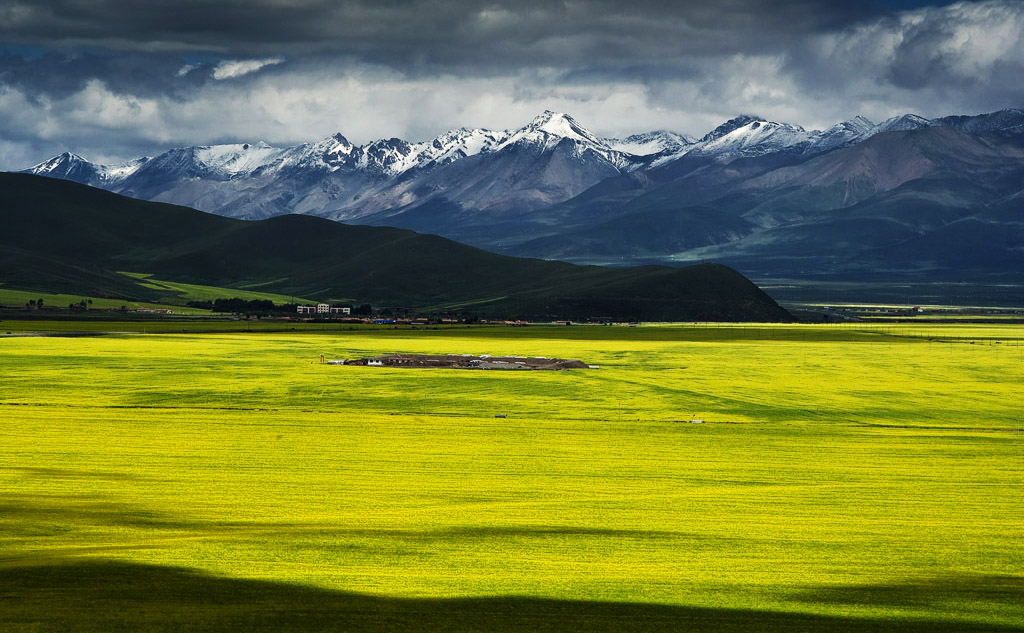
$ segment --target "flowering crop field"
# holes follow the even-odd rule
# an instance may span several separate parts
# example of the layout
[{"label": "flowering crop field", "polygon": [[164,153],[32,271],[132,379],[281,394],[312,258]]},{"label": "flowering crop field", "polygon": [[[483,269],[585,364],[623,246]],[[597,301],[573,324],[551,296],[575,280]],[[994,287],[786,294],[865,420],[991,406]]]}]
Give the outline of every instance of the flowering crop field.
[{"label": "flowering crop field", "polygon": [[[1024,605],[1024,325],[876,325],[608,326],[0,337],[0,631],[29,631],[1023,631]],[[514,372],[323,366],[318,360],[362,357],[389,352],[519,355],[582,359],[600,369]]]}]

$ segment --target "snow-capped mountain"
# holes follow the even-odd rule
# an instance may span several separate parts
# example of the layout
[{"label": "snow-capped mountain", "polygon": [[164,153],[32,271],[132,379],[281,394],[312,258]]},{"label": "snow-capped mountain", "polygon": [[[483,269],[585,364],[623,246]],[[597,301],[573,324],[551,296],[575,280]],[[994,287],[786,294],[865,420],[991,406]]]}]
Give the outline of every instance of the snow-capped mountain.
[{"label": "snow-capped mountain", "polygon": [[[176,148],[156,156],[117,166],[95,165],[77,156],[63,155],[30,168],[27,172],[69,179],[142,198],[178,203],[237,217],[257,218],[284,213],[307,213],[348,220],[441,198],[458,204],[466,197],[482,208],[517,205],[526,210],[570,197],[603,178],[642,167],[644,157],[616,149],[566,114],[546,111],[522,128],[509,131],[462,128],[444,133],[429,141],[413,143],[398,138],[380,139],[357,147],[339,133],[319,141],[286,148],[272,147],[264,142]],[[470,172],[488,173],[504,185],[483,187]],[[474,159],[472,170],[461,165],[453,174],[449,168],[466,159]],[[499,175],[485,164],[496,161],[505,165]],[[675,137],[665,134],[665,144],[680,143]],[[465,185],[466,181],[475,183],[471,192]]]},{"label": "snow-capped mountain", "polygon": [[539,145],[547,149],[558,143],[563,139],[569,139],[585,145],[606,148],[606,144],[581,125],[569,115],[548,110],[536,117],[526,126],[510,134],[502,143],[500,147],[504,147],[517,143],[526,143]]},{"label": "snow-capped mountain", "polygon": [[150,159],[145,157],[136,159],[121,165],[109,166],[92,163],[78,155],[69,152],[65,152],[24,171],[30,173],[64,179],[99,187],[104,187],[111,183],[119,182],[136,171]]},{"label": "snow-capped mountain", "polygon": [[852,119],[841,122],[819,133],[814,143],[814,149],[821,151],[827,151],[853,143],[859,140],[863,140],[870,131],[875,127],[874,123],[862,116],[858,116]]},{"label": "snow-capped mountain", "polygon": [[69,152],[65,152],[33,167],[27,171],[34,174],[50,176],[56,178],[64,179],[94,186],[101,186],[104,180],[105,167],[94,164],[75,154]]},{"label": "snow-capped mountain", "polygon": [[309,214],[349,223],[388,225],[441,235],[498,252],[587,263],[675,263],[713,259],[773,278],[801,278],[845,265],[852,274],[940,270],[1003,277],[1024,268],[1024,110],[1006,110],[977,116],[951,116],[931,120],[909,113],[877,123],[859,116],[817,131],[752,115],[736,116],[697,139],[661,130],[618,139],[598,137],[568,114],[546,111],[515,131],[460,128],[419,143],[391,137],[357,146],[340,133],[291,147],[274,147],[262,142],[177,148],[119,165],[98,165],[68,151],[25,171],[87,184],[143,199],[176,203],[227,216],[255,219],[284,214]]},{"label": "snow-capped mountain", "polygon": [[769,121],[763,118],[745,115],[733,119],[715,129],[700,140],[692,151],[713,155],[720,158],[731,158],[737,156],[754,156],[796,149],[802,149],[811,143],[816,133],[810,133],[799,126]]},{"label": "snow-capped mountain", "polygon": [[[395,225],[432,232],[487,245],[497,230],[490,227],[531,214],[540,227],[559,222],[561,210],[545,216],[552,207],[572,200],[571,211],[580,222],[612,217],[630,207],[622,201],[656,188],[672,204],[704,204],[731,188],[746,192],[739,182],[782,182],[790,171],[776,171],[859,144],[882,133],[903,134],[939,125],[970,134],[1021,135],[1024,131],[1024,111],[1010,110],[984,115],[930,120],[907,114],[876,124],[859,116],[820,131],[750,115],[735,116],[697,140],[674,132],[656,131],[618,139],[600,138],[568,114],[545,111],[519,129],[499,131],[461,127],[420,143],[391,137],[356,146],[340,133],[312,142],[289,147],[274,147],[264,142],[174,148],[151,158],[140,158],[121,165],[98,165],[68,152],[32,167],[27,172],[72,180],[140,198],[181,204],[228,216],[254,219],[289,213],[311,214],[344,221]],[[876,190],[858,181],[858,192],[842,193],[840,203]],[[852,166],[839,165],[828,177],[840,183]],[[860,171],[875,173],[858,163]],[[799,181],[818,182],[808,176]]]},{"label": "snow-capped mountain", "polygon": [[[463,128],[449,131],[431,140],[415,143],[396,138],[376,140],[361,146],[354,145],[339,133],[315,142],[286,148],[273,147],[264,142],[175,148],[152,158],[144,157],[119,165],[94,164],[75,154],[64,153],[24,171],[72,180],[90,185],[187,204],[196,204],[196,200],[168,193],[178,183],[193,183],[188,188],[195,196],[196,181],[222,182],[231,181],[253,185],[280,177],[309,179],[330,174],[357,174],[371,180],[394,178],[412,171],[432,171],[469,158],[496,155],[509,150],[545,155],[562,146],[568,160],[591,164],[602,164],[620,173],[667,164],[687,154],[709,155],[723,161],[786,151],[826,151],[882,131],[912,127],[919,118],[900,117],[875,126],[861,117],[834,126],[823,132],[809,132],[800,127],[748,115],[737,117],[716,128],[697,141],[676,132],[657,131],[616,139],[601,139],[568,114],[546,111],[521,128],[509,131]],[[279,213],[295,211],[284,207]]]},{"label": "snow-capped mountain", "polygon": [[680,147],[673,152],[661,155],[653,162],[653,166],[663,166],[686,155],[710,156],[721,163],[741,158],[785,153],[808,156],[838,148],[865,139],[875,125],[863,116],[839,123],[823,131],[814,130],[809,131],[799,126],[771,121],[759,116],[741,115],[722,124],[697,141]]},{"label": "snow-capped mountain", "polygon": [[905,131],[915,130],[925,128],[934,125],[932,121],[914,114],[905,114],[890,118],[876,125],[864,134],[865,138],[884,132]]}]

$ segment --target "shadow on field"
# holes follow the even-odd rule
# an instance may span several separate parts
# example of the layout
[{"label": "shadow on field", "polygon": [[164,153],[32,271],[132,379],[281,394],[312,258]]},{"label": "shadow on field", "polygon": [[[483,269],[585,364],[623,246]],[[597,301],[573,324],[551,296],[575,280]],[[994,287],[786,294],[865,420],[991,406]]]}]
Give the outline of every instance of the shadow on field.
[{"label": "shadow on field", "polygon": [[[0,568],[0,631],[273,631],[418,632],[441,633],[470,632],[596,632],[687,631],[700,632],[755,631],[761,632],[824,631],[844,633],[896,631],[918,633],[942,631],[973,632],[1020,631],[1024,629],[944,622],[858,619],[769,612],[695,608],[629,603],[608,603],[509,597],[458,599],[401,599],[369,596],[266,581],[220,578],[174,568],[114,562],[82,562],[59,565]],[[1020,584],[1009,584],[1009,591],[1019,600]],[[849,599],[859,601],[860,596],[850,594]]]},{"label": "shadow on field", "polygon": [[862,585],[843,587],[822,588],[795,595],[797,600],[809,603],[843,605],[872,605],[892,607],[921,608],[937,607],[960,604],[970,605],[976,609],[981,605],[1011,607],[1020,612],[1024,617],[1024,576],[988,575],[964,576],[950,575],[904,582],[898,585]]}]

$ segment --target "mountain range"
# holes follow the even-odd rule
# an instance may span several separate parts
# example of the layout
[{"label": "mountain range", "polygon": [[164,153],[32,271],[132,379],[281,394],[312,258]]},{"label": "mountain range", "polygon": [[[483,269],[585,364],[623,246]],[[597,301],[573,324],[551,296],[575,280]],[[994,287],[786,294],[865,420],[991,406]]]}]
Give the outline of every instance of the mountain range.
[{"label": "mountain range", "polygon": [[221,217],[180,206],[136,200],[80,184],[24,174],[0,173],[0,286],[11,289],[146,301],[160,300],[168,291],[128,273],[143,273],[156,279],[221,287],[228,299],[233,289],[254,290],[327,301],[404,308],[424,313],[448,313],[506,318],[562,319],[779,321],[791,317],[754,284],[729,267],[708,264],[682,268],[647,266],[617,269],[498,255],[443,238],[390,227],[350,226],[320,218],[288,215],[253,222]]},{"label": "mountain range", "polygon": [[963,275],[1000,280],[1024,271],[1024,110],[1005,110],[989,114],[926,119],[909,113],[876,124],[860,116],[819,131],[748,115],[731,119],[698,139],[663,130],[619,139],[599,138],[569,115],[546,111],[521,129],[502,131],[462,128],[418,144],[395,138],[355,146],[340,134],[293,147],[276,148],[263,143],[186,147],[112,166],[96,165],[68,152],[26,170],[33,174],[66,179],[142,199],[180,204],[229,217],[252,220],[287,214],[314,215],[346,223],[395,226],[440,235],[500,253],[601,264],[725,262],[752,276],[783,276],[909,274],[931,278],[955,278]]}]

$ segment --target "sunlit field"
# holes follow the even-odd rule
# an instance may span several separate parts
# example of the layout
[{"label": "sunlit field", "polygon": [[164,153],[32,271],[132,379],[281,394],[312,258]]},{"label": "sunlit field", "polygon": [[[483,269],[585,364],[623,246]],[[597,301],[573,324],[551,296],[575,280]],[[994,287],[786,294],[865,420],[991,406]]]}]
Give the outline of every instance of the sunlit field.
[{"label": "sunlit field", "polygon": [[[149,334],[72,337],[0,336],[0,630],[600,631],[981,631],[1024,630],[1024,412],[1024,327],[1008,325],[878,325],[558,327]],[[560,372],[499,372],[330,366],[318,361],[399,352],[575,357],[601,368]]]}]

